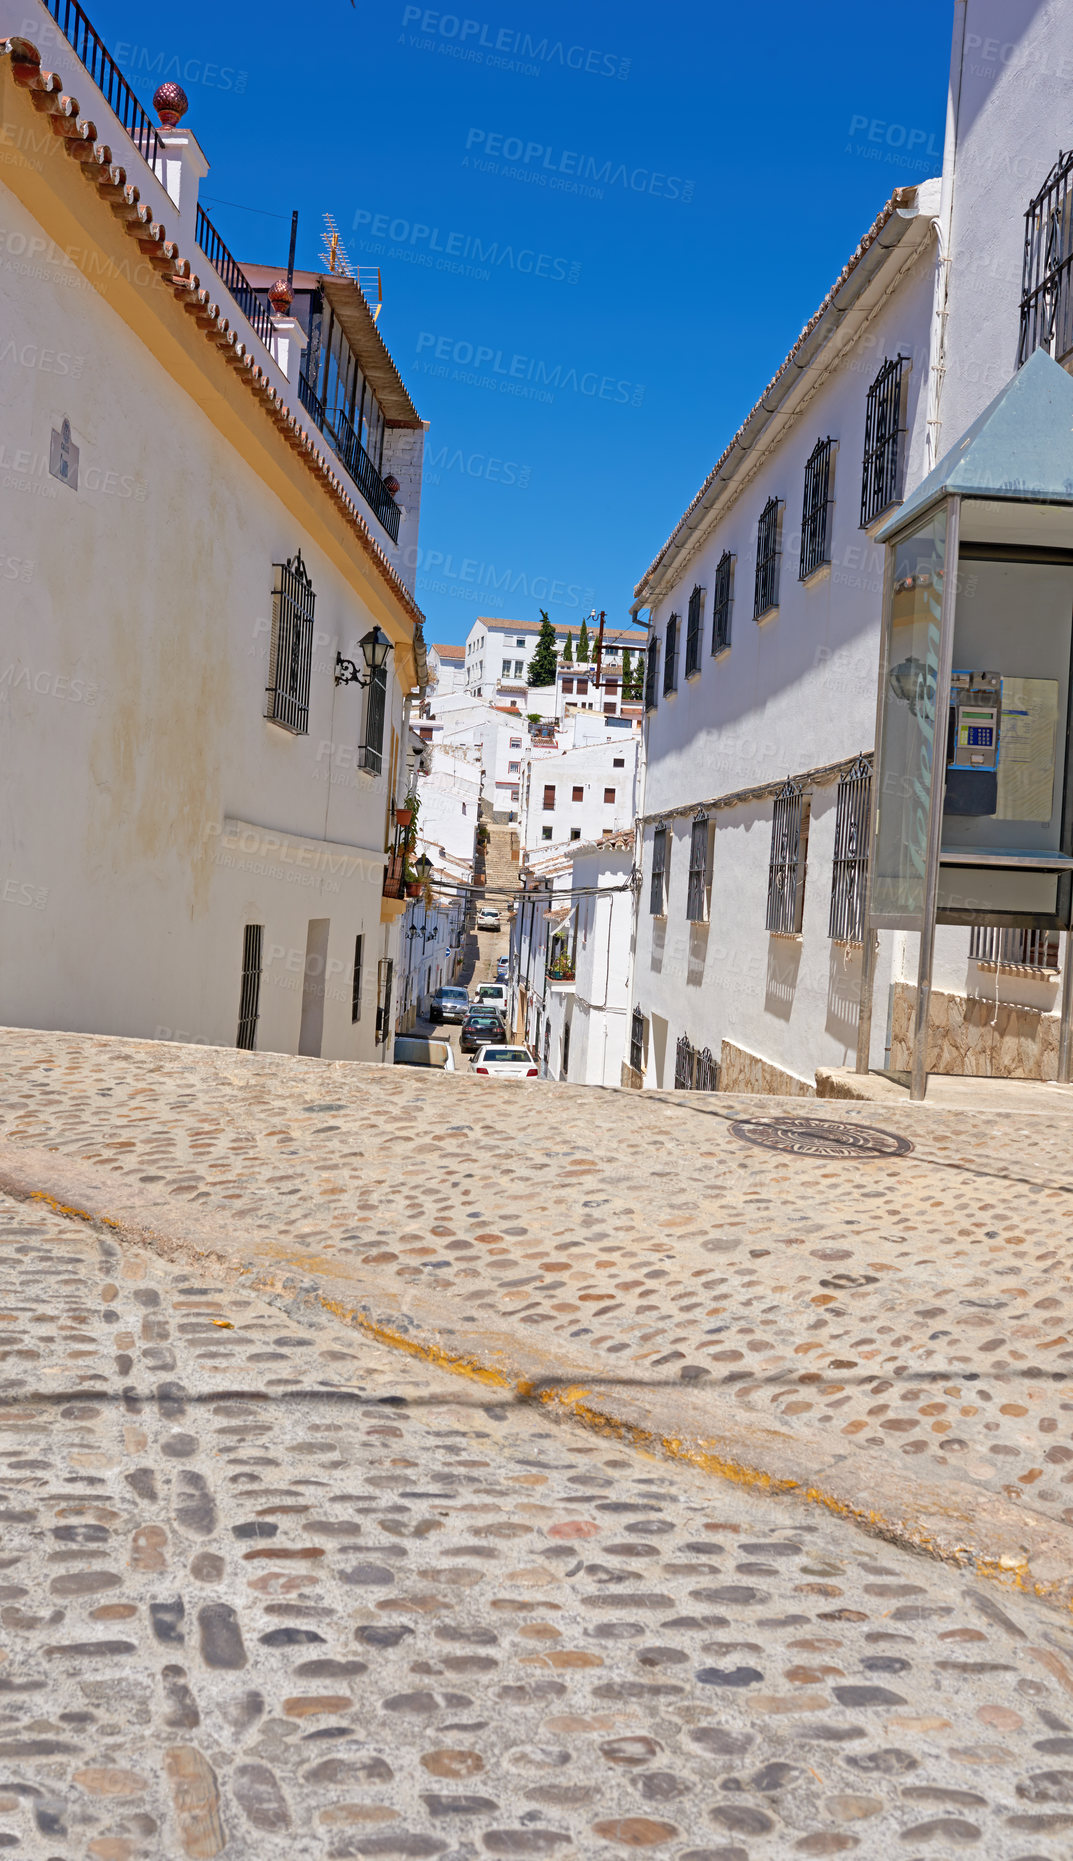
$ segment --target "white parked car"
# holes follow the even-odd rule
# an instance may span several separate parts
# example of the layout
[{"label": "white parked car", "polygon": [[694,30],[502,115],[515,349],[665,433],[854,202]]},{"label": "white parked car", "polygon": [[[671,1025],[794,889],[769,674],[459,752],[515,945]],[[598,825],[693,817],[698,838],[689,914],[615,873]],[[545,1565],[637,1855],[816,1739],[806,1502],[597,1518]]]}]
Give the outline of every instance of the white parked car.
[{"label": "white parked car", "polygon": [[490,906],[484,906],[479,912],[477,922],[477,930],[490,931],[498,931],[501,927],[499,910]]},{"label": "white parked car", "polygon": [[481,984],[478,989],[477,1000],[479,1004],[499,1007],[506,1013],[508,1005],[508,990],[506,985],[501,982]]},{"label": "white parked car", "polygon": [[485,1045],[476,1053],[473,1070],[475,1074],[500,1079],[536,1078],[540,1075],[536,1061],[526,1048],[502,1045]]}]

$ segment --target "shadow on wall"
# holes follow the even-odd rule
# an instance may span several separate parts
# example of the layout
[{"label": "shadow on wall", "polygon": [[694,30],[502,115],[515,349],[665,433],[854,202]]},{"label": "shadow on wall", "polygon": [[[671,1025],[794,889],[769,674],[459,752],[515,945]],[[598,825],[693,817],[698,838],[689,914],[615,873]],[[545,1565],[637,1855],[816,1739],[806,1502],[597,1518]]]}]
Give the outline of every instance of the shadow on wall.
[{"label": "shadow on wall", "polygon": [[654,919],[652,924],[650,958],[650,966],[652,973],[657,974],[662,974],[666,941],[666,921],[662,919]]},{"label": "shadow on wall", "polygon": [[855,1048],[857,1038],[861,981],[862,951],[861,946],[832,942],[830,949],[827,1006],[825,1029],[835,1039],[845,1046]]},{"label": "shadow on wall", "polygon": [[703,984],[708,944],[709,928],[707,923],[691,923],[689,931],[689,941],[686,978],[687,987],[699,987]]},{"label": "shadow on wall", "polygon": [[770,934],[766,978],[765,1011],[783,1021],[789,1021],[793,1008],[801,959],[802,945],[797,938]]},{"label": "shadow on wall", "polygon": [[668,1021],[654,1013],[651,1017],[651,1046],[654,1063],[655,1078],[657,1087],[662,1089],[666,1084],[666,1060],[668,1040]]}]

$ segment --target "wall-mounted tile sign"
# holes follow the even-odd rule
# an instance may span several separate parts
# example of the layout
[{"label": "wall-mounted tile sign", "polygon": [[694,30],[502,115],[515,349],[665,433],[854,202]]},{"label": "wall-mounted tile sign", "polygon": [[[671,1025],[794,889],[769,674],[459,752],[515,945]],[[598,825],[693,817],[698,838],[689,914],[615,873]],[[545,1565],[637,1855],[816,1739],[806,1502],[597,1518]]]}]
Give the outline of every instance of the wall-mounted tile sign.
[{"label": "wall-mounted tile sign", "polygon": [[50,474],[77,491],[78,482],[79,448],[72,442],[70,421],[65,417],[58,432],[54,428],[51,433],[49,470]]}]

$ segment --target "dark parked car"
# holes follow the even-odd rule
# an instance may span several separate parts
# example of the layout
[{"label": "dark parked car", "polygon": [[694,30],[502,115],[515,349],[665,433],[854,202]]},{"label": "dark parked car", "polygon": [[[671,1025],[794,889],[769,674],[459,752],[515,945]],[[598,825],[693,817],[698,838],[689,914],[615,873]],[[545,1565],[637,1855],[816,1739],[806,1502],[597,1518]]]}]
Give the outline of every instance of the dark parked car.
[{"label": "dark parked car", "polygon": [[506,1029],[502,1015],[494,1009],[477,1007],[471,1010],[462,1027],[460,1038],[460,1047],[463,1053],[474,1053],[484,1044],[506,1042]]}]

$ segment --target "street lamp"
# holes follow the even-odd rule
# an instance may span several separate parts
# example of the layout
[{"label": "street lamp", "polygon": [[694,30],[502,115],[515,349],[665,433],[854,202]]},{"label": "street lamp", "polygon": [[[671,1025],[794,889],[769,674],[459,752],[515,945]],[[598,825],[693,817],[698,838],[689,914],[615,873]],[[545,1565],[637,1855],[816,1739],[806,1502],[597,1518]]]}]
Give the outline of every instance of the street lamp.
[{"label": "street lamp", "polygon": [[363,636],[359,643],[368,676],[362,676],[355,661],[344,657],[337,652],[335,671],[335,685],[355,683],[363,687],[368,686],[375,675],[385,667],[388,655],[392,649],[392,643],[377,625],[376,626]]},{"label": "street lamp", "polygon": [[414,869],[420,882],[423,886],[428,884],[433,868],[433,863],[425,852],[420,857],[414,861]]}]

